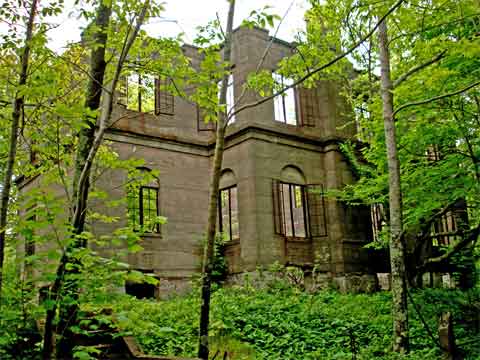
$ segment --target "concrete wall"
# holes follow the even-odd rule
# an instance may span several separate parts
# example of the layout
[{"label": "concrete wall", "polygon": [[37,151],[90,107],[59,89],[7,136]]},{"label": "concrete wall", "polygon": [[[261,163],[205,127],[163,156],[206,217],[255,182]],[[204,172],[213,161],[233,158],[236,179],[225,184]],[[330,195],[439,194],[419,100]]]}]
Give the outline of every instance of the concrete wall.
[{"label": "concrete wall", "polygon": [[[275,121],[273,100],[238,114],[236,122],[227,128],[223,169],[231,170],[234,175],[231,179],[238,187],[239,226],[240,240],[227,245],[226,253],[231,274],[254,270],[260,265],[264,266],[276,262],[306,266],[318,262],[319,270],[335,275],[368,270],[368,258],[363,246],[368,239],[369,214],[362,209],[350,208],[334,199],[326,199],[326,234],[315,238],[289,239],[274,233],[272,179],[282,180],[282,170],[288,166],[295,166],[303,175],[305,184],[322,184],[327,189],[339,189],[355,180],[338,147],[338,139],[354,136],[354,126],[343,126],[350,121],[349,110],[338,83],[321,80],[316,89],[306,90],[314,100],[313,127],[294,126]],[[185,100],[175,97],[175,114],[158,116],[131,111],[120,105],[116,106],[113,116],[116,125],[107,132],[107,138],[121,159],[142,158],[148,168],[159,171],[159,213],[167,218],[167,224],[161,226],[160,234],[145,235],[142,243],[144,250],[125,259],[135,268],[154,272],[177,288],[178,279],[186,278],[200,269],[202,251],[201,244],[207,221],[208,189],[214,145],[213,132],[197,131],[197,107]],[[263,29],[241,29],[235,31],[233,40],[234,90],[237,100],[242,92],[242,86],[250,72],[254,71],[271,39]],[[110,234],[117,228],[126,225],[126,207],[110,207],[105,199],[91,199],[93,210],[121,218],[119,222],[110,224],[94,222],[91,227],[95,235]],[[95,185],[109,193],[108,200],[120,199],[125,196],[126,173],[118,170],[106,169]],[[281,59],[293,52],[289,44],[275,39],[263,65],[263,69],[274,70]],[[199,59],[195,48],[186,46],[184,50],[198,67]],[[240,104],[250,103],[261,98],[247,91]],[[117,248],[96,249],[106,256],[116,253]],[[305,104],[304,98],[300,98],[300,104]]]},{"label": "concrete wall", "polygon": [[[189,145],[175,146],[159,139],[153,140],[144,137],[121,134],[109,134],[113,148],[119,155],[121,159],[140,158],[145,160],[144,166],[150,169],[159,171],[158,185],[159,189],[159,199],[158,206],[160,215],[167,218],[167,223],[162,225],[159,234],[153,233],[145,236],[142,245],[145,250],[129,256],[128,261],[136,268],[153,271],[162,276],[188,276],[200,269],[201,244],[207,218],[208,190],[210,159],[206,150],[201,150]],[[102,181],[98,185],[108,191],[113,198],[125,197],[126,172],[111,171],[102,176]],[[126,209],[108,209],[98,203],[93,205],[97,209],[112,215],[119,215],[123,217],[123,221],[111,224],[93,224],[96,235],[109,234],[117,227],[125,225]]]}]

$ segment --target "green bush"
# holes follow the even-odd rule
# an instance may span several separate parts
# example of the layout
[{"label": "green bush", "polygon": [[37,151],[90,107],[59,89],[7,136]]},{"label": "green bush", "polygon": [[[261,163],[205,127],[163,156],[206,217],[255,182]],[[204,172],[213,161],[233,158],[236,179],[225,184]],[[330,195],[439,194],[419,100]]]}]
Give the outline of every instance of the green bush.
[{"label": "green bush", "polygon": [[0,317],[0,359],[4,360],[17,359],[40,359],[40,344],[41,338],[36,328],[34,318],[38,312],[38,307],[34,304],[32,287],[22,279],[19,280],[16,273],[16,267],[14,263],[10,261],[8,256],[3,271],[3,280]]},{"label": "green bush", "polygon": [[[230,352],[233,359],[351,359],[354,351],[359,359],[400,359],[399,355],[392,353],[391,348],[392,327],[390,310],[391,298],[389,293],[382,292],[370,295],[347,295],[329,291],[312,294],[300,291],[296,288],[280,287],[260,290],[247,287],[218,288],[212,296],[211,328],[210,332],[213,354],[219,349]],[[117,310],[123,320],[122,325],[126,331],[136,336],[146,352],[154,354],[196,356],[198,314],[199,306],[197,292],[188,296],[161,302],[130,300],[120,305]],[[443,290],[427,289],[412,293],[414,301],[432,332],[436,335],[438,318],[442,311],[451,311],[454,317],[457,340],[468,359],[474,359],[480,352],[478,336],[467,321],[468,311],[473,303],[479,299],[478,292],[463,292],[455,290]],[[429,336],[413,307],[410,307],[410,321],[412,352],[402,359],[437,359],[442,355]]]}]

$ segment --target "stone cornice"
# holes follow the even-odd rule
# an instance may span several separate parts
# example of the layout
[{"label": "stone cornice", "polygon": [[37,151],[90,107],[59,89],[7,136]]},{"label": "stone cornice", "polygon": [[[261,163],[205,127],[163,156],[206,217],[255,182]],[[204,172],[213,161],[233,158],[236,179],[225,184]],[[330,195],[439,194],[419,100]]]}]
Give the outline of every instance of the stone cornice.
[{"label": "stone cornice", "polygon": [[[227,133],[225,141],[225,149],[231,148],[240,143],[250,139],[257,139],[270,142],[279,143],[295,147],[309,149],[314,151],[325,152],[337,149],[338,144],[345,140],[345,138],[335,137],[317,137],[300,134],[293,132],[289,129],[283,129],[276,126],[266,126],[259,124],[250,124],[234,129]],[[135,144],[173,151],[193,154],[201,156],[212,156],[215,143],[213,139],[207,140],[193,140],[189,137],[165,135],[167,136],[157,135],[153,136],[129,131],[114,129],[109,129],[106,134],[106,140]]]}]

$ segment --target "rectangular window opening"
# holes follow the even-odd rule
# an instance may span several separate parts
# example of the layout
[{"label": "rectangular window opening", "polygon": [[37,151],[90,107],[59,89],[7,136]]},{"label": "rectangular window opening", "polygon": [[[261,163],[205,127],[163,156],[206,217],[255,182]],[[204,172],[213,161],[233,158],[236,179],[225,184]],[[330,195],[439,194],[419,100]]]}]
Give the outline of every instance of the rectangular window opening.
[{"label": "rectangular window opening", "polygon": [[142,230],[146,232],[159,233],[160,231],[159,225],[156,221],[159,214],[158,207],[158,187],[141,186],[139,187],[133,187],[128,191],[127,196],[128,221],[129,225],[136,231],[140,231]]},{"label": "rectangular window opening", "polygon": [[[227,86],[226,101],[225,106],[226,110],[226,114],[228,117],[228,114],[232,112],[234,107],[235,102],[234,91],[234,79],[232,74],[229,74],[227,82]],[[220,102],[220,94],[222,82],[221,80],[217,85],[218,85],[218,99]],[[229,119],[228,126],[236,121],[235,115]]]},{"label": "rectangular window opening", "polygon": [[[234,111],[235,98],[234,95],[234,81],[233,76],[231,73],[228,78],[227,95],[226,102],[226,106],[227,114],[228,114]],[[236,119],[236,115],[233,115],[229,120],[228,125],[235,123]]]},{"label": "rectangular window opening", "polygon": [[121,78],[118,87],[119,91],[118,103],[124,105],[127,109],[145,113],[152,113],[155,111],[156,93],[156,80],[153,75],[136,73],[132,73]]},{"label": "rectangular window opening", "polygon": [[308,227],[305,192],[305,187],[306,186],[286,183],[281,183],[281,204],[283,217],[284,233],[287,237],[300,238],[305,238],[309,235],[307,231]]},{"label": "rectangular window opening", "polygon": [[162,114],[165,115],[174,115],[174,96],[171,89],[173,85],[172,79],[167,77],[161,77],[155,80],[155,114],[158,115]]},{"label": "rectangular window opening", "polygon": [[[281,122],[287,124],[294,125],[298,125],[297,116],[297,108],[296,93],[295,88],[290,88],[282,94],[274,98],[274,111],[275,121]],[[283,88],[293,84],[293,79],[285,78],[284,76],[274,72],[273,75],[274,81],[278,84]]]},{"label": "rectangular window opening", "polygon": [[238,199],[237,188],[238,187],[234,186],[229,188],[223,189],[220,191],[219,202],[219,226],[220,232],[224,234],[227,238],[227,241],[239,240],[239,231],[238,208]]}]

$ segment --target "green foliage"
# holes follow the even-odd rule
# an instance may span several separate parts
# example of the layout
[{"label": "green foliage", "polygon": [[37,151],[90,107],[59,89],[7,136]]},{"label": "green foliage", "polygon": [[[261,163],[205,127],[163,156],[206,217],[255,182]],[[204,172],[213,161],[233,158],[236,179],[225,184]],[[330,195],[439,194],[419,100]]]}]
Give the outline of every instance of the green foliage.
[{"label": "green foliage", "polygon": [[266,6],[259,10],[255,10],[251,11],[248,18],[243,20],[242,25],[249,28],[258,27],[264,29],[268,27],[273,28],[274,26],[274,22],[279,20],[282,18],[278,15],[270,13],[271,8],[270,6]]},{"label": "green foliage", "polygon": [[[403,206],[403,230],[413,238],[420,233],[429,231],[426,221],[447,205],[463,199],[467,202],[470,228],[477,226],[480,218],[478,196],[480,185],[479,159],[480,153],[478,112],[479,108],[479,86],[466,92],[406,108],[396,114],[397,146],[401,169],[401,186]],[[410,103],[431,99],[463,88],[478,81],[480,50],[478,39],[478,2],[467,0],[460,5],[458,1],[406,1],[388,17],[390,57],[395,111]],[[352,204],[388,204],[388,171],[378,68],[379,64],[377,40],[374,34],[351,53],[350,58],[355,68],[353,73],[347,64],[333,66],[321,74],[319,78],[333,78],[346,84],[344,94],[354,110],[358,131],[358,138],[363,144],[361,151],[347,143],[342,144],[341,150],[359,178],[358,182],[349,185],[335,195]],[[341,51],[352,48],[376,23],[380,14],[384,14],[393,1],[321,1],[311,0],[312,7],[307,13],[308,25],[299,46],[299,51],[307,68],[332,58]],[[284,62],[285,68],[300,74],[304,74],[294,57]],[[317,52],[327,48],[323,55]],[[438,156],[432,157],[434,151]]]},{"label": "green foliage", "polygon": [[215,282],[219,282],[224,280],[227,274],[228,270],[227,260],[224,253],[225,249],[225,245],[228,240],[226,235],[220,233],[215,236],[214,253],[213,265],[212,274],[212,280]]},{"label": "green foliage", "polygon": [[34,298],[34,292],[31,284],[24,278],[18,280],[17,273],[17,265],[13,260],[12,249],[7,247],[7,260],[3,268],[2,307],[2,311],[0,311],[0,358],[5,360],[16,359],[35,359],[39,358],[39,343],[41,338],[37,332],[35,322],[39,315],[41,310],[35,305]]},{"label": "green foliage", "polygon": [[[211,330],[212,353],[225,351],[236,354],[232,359],[352,359],[352,342],[355,346],[358,359],[438,359],[440,355],[438,347],[434,346],[413,308],[411,310],[412,353],[404,358],[391,352],[391,326],[390,293],[379,293],[368,295],[345,295],[330,291],[323,291],[312,295],[286,284],[257,290],[249,286],[218,289],[212,294]],[[169,300],[156,302],[131,299],[117,304],[115,311],[126,334],[134,334],[146,352],[151,354],[195,356],[199,299],[196,291],[185,297],[175,297]],[[473,314],[480,299],[478,291],[464,292],[453,290],[429,289],[413,293],[413,297],[428,325],[435,335],[439,315],[446,310],[453,313],[457,341],[467,358],[473,359],[479,350],[480,344],[473,326]]]},{"label": "green foliage", "polygon": [[76,346],[73,350],[74,359],[77,360],[93,360],[98,358],[94,355],[98,355],[102,352],[101,351],[93,347],[83,346]]}]

